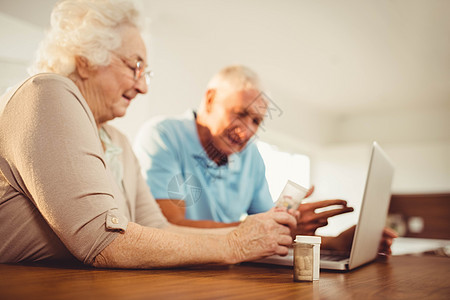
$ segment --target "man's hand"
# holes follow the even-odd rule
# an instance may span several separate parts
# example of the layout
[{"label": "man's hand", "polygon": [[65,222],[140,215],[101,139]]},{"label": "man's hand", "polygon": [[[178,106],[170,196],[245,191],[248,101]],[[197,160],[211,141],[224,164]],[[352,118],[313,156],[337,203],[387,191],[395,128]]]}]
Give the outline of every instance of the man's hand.
[{"label": "man's hand", "polygon": [[[300,204],[298,211],[300,216],[297,219],[297,229],[295,233],[299,235],[314,235],[316,230],[321,227],[328,225],[328,218],[345,213],[352,212],[353,208],[347,206],[347,202],[344,200],[337,199],[333,200],[324,200],[315,202],[305,203]],[[314,211],[317,209],[331,206],[336,205],[340,207],[317,213]],[[309,197],[314,191],[314,186],[312,186],[306,194],[305,198]],[[298,217],[298,214],[294,215]]]},{"label": "man's hand", "polygon": [[[335,237],[323,237],[322,240],[323,241],[322,246],[325,249],[341,251],[345,252],[350,251],[353,240],[355,230],[356,226],[352,226],[337,236]],[[389,228],[385,227],[380,241],[379,246],[378,252],[379,256],[389,256],[391,253],[391,247],[394,238],[398,237],[395,231]]]},{"label": "man's hand", "polygon": [[[316,230],[321,227],[328,225],[328,218],[345,213],[352,212],[353,208],[347,206],[347,202],[345,200],[335,199],[333,200],[325,200],[314,202],[307,203],[303,203],[299,206],[298,211],[300,212],[300,216],[298,220],[297,234],[304,235],[314,235]],[[338,208],[332,209],[318,213],[314,212],[317,209],[326,207],[334,205],[338,205]]]},{"label": "man's hand", "polygon": [[379,256],[388,256],[392,253],[391,248],[393,241],[393,239],[398,237],[398,235],[393,229],[386,227],[385,226],[383,233],[382,238],[380,242],[378,252]]}]

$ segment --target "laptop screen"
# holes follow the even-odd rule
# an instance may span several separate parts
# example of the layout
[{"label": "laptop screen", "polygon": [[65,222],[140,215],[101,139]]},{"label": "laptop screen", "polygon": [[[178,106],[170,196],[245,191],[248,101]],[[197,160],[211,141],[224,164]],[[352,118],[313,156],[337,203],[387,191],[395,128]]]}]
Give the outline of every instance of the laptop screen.
[{"label": "laptop screen", "polygon": [[378,144],[379,143],[373,142],[372,150],[360,213],[351,250],[349,269],[352,269],[376,258],[378,251],[378,247],[386,221],[391,195],[391,187],[394,171],[393,165],[389,158]]}]

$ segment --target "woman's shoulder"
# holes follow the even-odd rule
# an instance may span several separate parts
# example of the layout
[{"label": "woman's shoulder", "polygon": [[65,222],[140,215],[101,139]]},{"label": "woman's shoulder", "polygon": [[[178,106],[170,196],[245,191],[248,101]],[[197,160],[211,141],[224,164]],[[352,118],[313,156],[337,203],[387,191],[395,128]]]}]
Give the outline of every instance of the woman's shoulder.
[{"label": "woman's shoulder", "polygon": [[60,87],[64,87],[72,89],[76,89],[76,86],[74,82],[70,79],[68,77],[53,73],[40,73],[30,77],[26,80],[25,79],[24,85],[29,84],[39,86],[44,86],[48,88],[51,87],[57,88]]},{"label": "woman's shoulder", "polygon": [[[73,81],[67,77],[53,73],[40,73],[29,77],[16,85],[8,89],[8,91],[4,94],[7,94],[7,98],[11,98],[18,93],[22,94],[37,96],[32,98],[36,100],[43,98],[48,99],[53,97],[49,96],[57,95],[58,96],[67,95],[67,91],[78,98],[83,98],[77,87]],[[39,95],[45,96],[40,98]]]},{"label": "woman's shoulder", "polygon": [[47,93],[52,90],[57,91],[58,89],[63,90],[61,89],[67,90],[76,91],[77,89],[74,83],[67,77],[52,73],[40,73],[25,79],[15,85],[8,88],[2,98],[7,98],[8,100],[18,93],[22,92],[35,94],[40,92]]},{"label": "woman's shoulder", "polygon": [[87,115],[92,125],[95,125],[95,120],[86,101],[75,83],[68,77],[52,73],[41,73],[30,77],[24,81],[22,85],[16,89],[11,97],[11,101],[18,103],[25,103],[31,107],[39,108],[39,114],[53,115],[52,119],[61,118],[61,122],[65,117],[80,122],[85,118],[83,116]]}]

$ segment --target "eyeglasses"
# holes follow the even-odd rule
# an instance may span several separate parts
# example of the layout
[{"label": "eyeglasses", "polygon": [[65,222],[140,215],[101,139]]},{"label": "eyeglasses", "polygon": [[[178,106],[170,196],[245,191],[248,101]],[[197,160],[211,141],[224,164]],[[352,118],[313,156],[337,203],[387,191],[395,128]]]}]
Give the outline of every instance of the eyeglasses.
[{"label": "eyeglasses", "polygon": [[113,52],[118,58],[120,58],[123,63],[134,72],[134,80],[137,81],[144,76],[146,84],[148,85],[150,84],[150,80],[153,76],[154,75],[153,71],[149,70],[150,71],[145,71],[145,63],[141,60],[137,60],[133,62],[132,62],[128,59],[121,56]]}]

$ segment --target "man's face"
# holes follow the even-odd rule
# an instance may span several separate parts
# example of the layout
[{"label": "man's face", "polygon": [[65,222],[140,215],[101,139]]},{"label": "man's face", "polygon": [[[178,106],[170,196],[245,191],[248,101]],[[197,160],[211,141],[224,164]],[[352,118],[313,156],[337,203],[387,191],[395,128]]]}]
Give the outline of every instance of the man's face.
[{"label": "man's face", "polygon": [[227,155],[243,150],[250,139],[256,132],[263,119],[267,109],[267,103],[261,96],[261,92],[253,89],[225,93],[216,93],[210,107],[208,122],[208,127],[211,133],[214,145],[218,150]]}]

